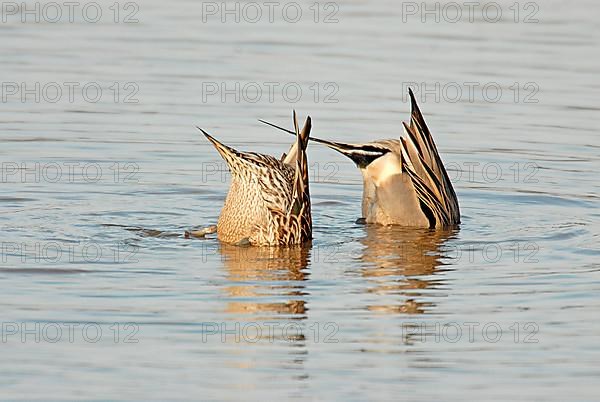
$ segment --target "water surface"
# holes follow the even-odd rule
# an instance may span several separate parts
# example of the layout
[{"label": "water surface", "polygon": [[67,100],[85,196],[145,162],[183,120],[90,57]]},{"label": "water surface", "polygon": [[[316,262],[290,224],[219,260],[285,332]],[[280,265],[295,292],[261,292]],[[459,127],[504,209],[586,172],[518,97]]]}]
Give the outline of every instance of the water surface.
[{"label": "water surface", "polygon": [[[508,2],[501,2],[505,18],[492,24],[478,10],[473,20],[450,21],[403,13],[403,4],[391,1],[346,1],[328,10],[322,2],[318,22],[314,23],[313,2],[299,1],[304,18],[293,24],[276,13],[272,24],[265,15],[256,23],[207,15],[200,1],[141,2],[131,24],[122,22],[134,9],[122,9],[116,24],[110,2],[100,2],[105,18],[94,24],[79,16],[57,22],[22,23],[18,13],[2,23],[2,82],[42,87],[50,83],[100,86],[103,96],[96,103],[77,89],[72,103],[65,92],[54,104],[50,95],[5,95],[0,113],[2,180],[0,186],[2,349],[0,396],[9,399],[269,399],[430,400],[434,398],[494,400],[592,400],[597,398],[599,369],[600,247],[598,107],[600,38],[597,2],[540,1],[532,23],[522,21],[532,11],[521,4],[517,23]],[[311,248],[278,250],[238,248],[221,244],[214,238],[185,240],[183,231],[215,223],[228,187],[228,176],[218,154],[193,126],[199,125],[233,147],[277,155],[286,151],[292,138],[257,122],[260,117],[291,127],[291,109],[313,117],[315,136],[357,142],[401,135],[401,121],[410,118],[406,89],[412,83],[458,194],[463,222],[457,230],[435,232],[359,225],[362,177],[349,160],[315,143],[309,147],[315,237]]]}]

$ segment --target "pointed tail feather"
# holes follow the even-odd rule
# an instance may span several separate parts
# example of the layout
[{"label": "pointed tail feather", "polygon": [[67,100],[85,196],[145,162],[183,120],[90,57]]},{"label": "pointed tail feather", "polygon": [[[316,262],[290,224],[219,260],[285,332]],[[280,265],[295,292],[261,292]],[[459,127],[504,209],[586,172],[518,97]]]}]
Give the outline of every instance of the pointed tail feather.
[{"label": "pointed tail feather", "polygon": [[200,127],[196,126],[197,129],[201,131],[204,135],[213,145],[222,157],[226,160],[237,153],[237,151],[225,145],[213,137]]},{"label": "pointed tail feather", "polygon": [[295,110],[293,112],[293,122],[295,131],[290,131],[281,127],[275,126],[279,129],[289,132],[296,136],[296,140],[292,144],[288,152],[283,154],[280,160],[284,163],[294,167],[296,166],[296,161],[299,154],[300,144],[297,138],[296,134],[298,131],[298,125],[297,118]]},{"label": "pointed tail feather", "polygon": [[[389,152],[389,150],[369,144],[355,144],[330,141],[312,137],[309,140],[323,144],[336,151],[353,160],[356,165],[362,168],[366,166],[374,160]],[[295,132],[269,122],[259,119],[259,121],[270,126],[293,135],[297,135]],[[288,161],[292,153],[291,149],[284,161]]]},{"label": "pointed tail feather", "polygon": [[415,126],[419,131],[423,133],[424,139],[429,147],[434,149],[437,152],[433,138],[425,122],[424,118],[416,101],[416,98],[411,88],[409,88],[409,93],[411,100],[411,126]]},{"label": "pointed tail feather", "polygon": [[312,126],[312,121],[309,115],[301,131],[299,129],[296,114],[294,110],[294,125],[296,133],[296,142],[293,146],[297,149],[296,156],[296,165],[293,189],[293,198],[290,215],[294,216],[296,221],[299,226],[298,230],[300,231],[301,241],[311,240],[312,236],[312,224],[309,181],[308,162],[306,152]]},{"label": "pointed tail feather", "polygon": [[205,136],[213,145],[218,152],[228,165],[231,172],[236,172],[244,164],[244,160],[240,152],[222,143],[213,137],[204,130],[196,126]]},{"label": "pointed tail feather", "polygon": [[[425,175],[421,172],[417,172],[438,200],[439,204],[444,206],[445,212],[448,220],[452,223],[460,223],[460,214],[458,202],[456,195],[429,129],[417,103],[413,91],[409,87],[409,93],[411,100],[411,116],[410,125],[404,124],[404,128],[410,139],[418,151],[418,155],[419,163],[415,163],[417,158],[414,154],[411,157],[411,161],[417,165],[421,164],[427,171]],[[424,180],[427,176],[428,180]]]},{"label": "pointed tail feather", "polygon": [[306,152],[312,126],[312,121],[309,115],[301,131],[299,129],[296,116],[294,111],[295,128],[297,133],[296,140],[296,145],[298,149],[296,157],[296,170],[294,188],[296,201],[303,203],[307,202],[310,203],[309,183],[308,162]]},{"label": "pointed tail feather", "polygon": [[[326,145],[331,147],[337,150],[335,147],[342,147],[342,148],[347,145],[346,144],[329,141],[313,137],[310,137],[310,141],[312,141]],[[259,119],[260,122],[264,124],[268,125],[284,132],[286,132],[292,135],[296,135],[296,132],[277,125],[275,124],[262,119]]]}]

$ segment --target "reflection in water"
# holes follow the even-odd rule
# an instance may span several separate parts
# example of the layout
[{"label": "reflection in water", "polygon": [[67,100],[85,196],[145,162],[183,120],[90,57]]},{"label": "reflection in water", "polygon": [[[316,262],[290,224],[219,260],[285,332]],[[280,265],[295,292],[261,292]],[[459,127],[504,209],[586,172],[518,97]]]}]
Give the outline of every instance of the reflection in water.
[{"label": "reflection in water", "polygon": [[230,313],[274,313],[278,315],[288,315],[293,319],[300,319],[305,318],[306,309],[306,301],[305,283],[308,275],[305,269],[309,261],[310,248],[302,247],[278,248],[274,247],[240,247],[221,243],[220,250],[231,285],[226,288],[228,297],[236,300],[229,302],[226,311]]},{"label": "reflection in water", "polygon": [[[227,275],[227,284],[225,288],[227,299],[225,312],[230,314],[229,329],[239,324],[239,329],[234,331],[239,334],[237,342],[230,336],[228,345],[234,348],[232,366],[246,369],[255,368],[261,360],[257,357],[266,351],[262,346],[267,345],[271,350],[278,345],[284,345],[286,358],[279,362],[281,367],[289,370],[292,381],[304,381],[309,377],[305,370],[305,363],[308,353],[307,348],[306,330],[301,322],[307,318],[305,282],[308,276],[306,269],[309,262],[310,247],[296,247],[287,248],[265,247],[243,247],[220,243],[219,249]],[[240,383],[236,385],[243,389],[244,384]],[[235,318],[238,313],[244,317]]]},{"label": "reflection in water", "polygon": [[[416,301],[415,297],[423,295],[418,289],[436,289],[442,284],[439,279],[421,278],[433,276],[441,263],[441,246],[456,233],[456,229],[448,230],[433,230],[406,228],[391,226],[367,225],[366,230],[366,235],[360,242],[365,246],[361,259],[365,264],[363,271],[363,277],[368,278],[372,285],[366,287],[366,292],[380,296],[391,301],[384,304],[368,305],[368,310],[392,313],[417,314],[423,314],[427,308],[432,307],[433,303]],[[399,294],[403,300],[398,302],[396,298]],[[390,294],[394,299],[387,299]]]}]

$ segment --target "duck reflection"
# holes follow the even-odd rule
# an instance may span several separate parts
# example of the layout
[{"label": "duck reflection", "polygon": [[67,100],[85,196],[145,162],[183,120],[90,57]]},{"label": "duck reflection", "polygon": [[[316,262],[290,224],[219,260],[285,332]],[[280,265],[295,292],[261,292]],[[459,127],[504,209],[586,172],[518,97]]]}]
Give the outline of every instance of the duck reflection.
[{"label": "duck reflection", "polygon": [[308,278],[307,266],[310,260],[311,248],[298,246],[285,248],[265,247],[243,247],[221,243],[219,249],[227,278],[227,283],[224,288],[226,301],[225,310],[229,314],[228,319],[229,328],[239,325],[241,329],[235,331],[239,336],[239,341],[234,341],[234,337],[230,336],[227,343],[231,351],[230,365],[246,369],[258,367],[264,360],[265,344],[270,348],[282,346],[286,357],[278,359],[278,364],[289,372],[292,380],[303,381],[308,377],[305,367],[305,362],[308,356],[306,330],[302,321],[306,319],[308,310],[306,303],[307,294],[305,282]]},{"label": "duck reflection", "polygon": [[273,315],[294,319],[306,318],[307,309],[305,300],[307,295],[304,282],[309,277],[306,268],[309,262],[310,248],[301,246],[281,248],[271,247],[242,247],[221,243],[220,250],[230,283],[226,288],[226,293],[233,301],[228,302],[226,311],[230,313],[255,314],[266,313],[271,319]]},{"label": "duck reflection", "polygon": [[[384,302],[366,306],[369,310],[390,313],[415,314],[423,314],[435,304],[431,302],[424,302],[415,300],[426,293],[417,290],[434,289],[443,286],[443,280],[431,278],[441,266],[442,250],[443,244],[455,235],[457,229],[445,230],[435,230],[407,228],[392,226],[367,225],[366,230],[366,236],[359,241],[365,246],[361,258],[366,266],[361,274],[371,282],[366,287],[368,293],[376,295]],[[402,300],[397,301],[400,295]]]}]

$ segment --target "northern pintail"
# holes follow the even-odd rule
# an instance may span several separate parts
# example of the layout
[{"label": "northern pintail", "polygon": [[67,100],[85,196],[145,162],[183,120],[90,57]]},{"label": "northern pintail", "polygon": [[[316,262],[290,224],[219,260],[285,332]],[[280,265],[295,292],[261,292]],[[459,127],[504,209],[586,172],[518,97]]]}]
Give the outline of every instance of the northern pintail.
[{"label": "northern pintail", "polygon": [[[350,158],[360,170],[363,176],[362,219],[367,223],[437,228],[452,226],[460,223],[460,212],[456,195],[433,139],[415,99],[413,92],[409,89],[411,101],[411,115],[410,124],[403,123],[405,136],[398,139],[379,140],[361,144],[355,144],[330,141],[312,137],[311,140],[324,144]],[[260,119],[261,122],[293,134],[293,132]]]},{"label": "northern pintail", "polygon": [[[311,128],[311,117],[307,118],[303,128],[299,130],[295,111],[293,117],[296,140],[287,154],[278,159],[271,156],[252,152],[241,152],[223,144],[203,130],[199,128],[206,137],[215,147],[227,164],[231,173],[231,185],[215,229],[219,240],[228,243],[262,246],[283,246],[301,244],[312,238],[312,222],[306,149]],[[201,232],[201,235],[211,232],[210,228]]]}]

